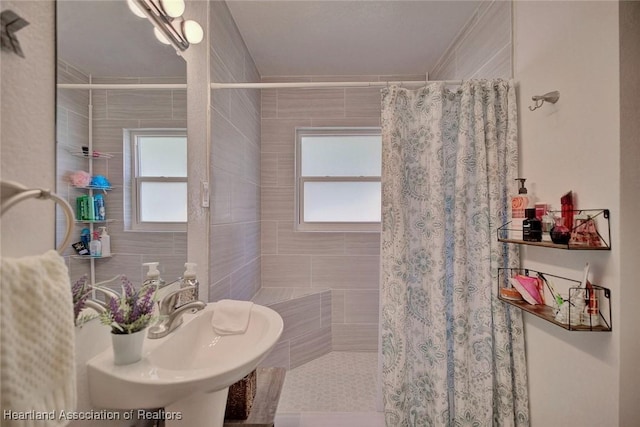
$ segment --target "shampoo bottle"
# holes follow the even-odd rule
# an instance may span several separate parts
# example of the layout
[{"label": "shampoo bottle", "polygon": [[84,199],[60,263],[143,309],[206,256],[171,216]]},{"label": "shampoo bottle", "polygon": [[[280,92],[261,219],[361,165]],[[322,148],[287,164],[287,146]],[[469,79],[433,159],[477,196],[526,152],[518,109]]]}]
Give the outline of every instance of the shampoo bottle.
[{"label": "shampoo bottle", "polygon": [[[95,220],[98,221],[105,221],[106,219],[106,213],[104,201],[104,196],[101,194],[97,194],[94,198],[94,204]],[[104,246],[104,241],[103,244]],[[104,252],[104,247],[103,250]]]},{"label": "shampoo bottle", "polygon": [[110,243],[110,236],[107,234],[106,227],[99,227],[100,231],[101,229],[100,239],[102,250],[102,256],[105,257],[111,256]]},{"label": "shampoo bottle", "polygon": [[100,257],[102,256],[102,252],[101,241],[100,243],[98,232],[94,232],[93,234],[93,238],[90,243],[89,245],[90,255],[94,257]]},{"label": "shampoo bottle", "polygon": [[90,195],[87,199],[88,209],[88,215],[86,219],[90,221],[94,221],[96,220],[95,211],[95,201],[94,196]]}]

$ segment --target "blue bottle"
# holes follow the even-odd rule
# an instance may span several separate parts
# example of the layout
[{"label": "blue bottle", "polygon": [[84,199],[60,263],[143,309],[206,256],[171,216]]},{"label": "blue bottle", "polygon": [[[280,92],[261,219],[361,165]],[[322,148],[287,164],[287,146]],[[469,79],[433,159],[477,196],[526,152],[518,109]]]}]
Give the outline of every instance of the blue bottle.
[{"label": "blue bottle", "polygon": [[98,221],[105,221],[106,219],[106,211],[105,207],[104,198],[102,194],[97,194],[94,198],[94,204],[95,220]]},{"label": "blue bottle", "polygon": [[88,228],[84,228],[81,232],[81,236],[80,238],[82,243],[84,244],[85,248],[89,249],[89,246],[91,238],[90,230]]}]

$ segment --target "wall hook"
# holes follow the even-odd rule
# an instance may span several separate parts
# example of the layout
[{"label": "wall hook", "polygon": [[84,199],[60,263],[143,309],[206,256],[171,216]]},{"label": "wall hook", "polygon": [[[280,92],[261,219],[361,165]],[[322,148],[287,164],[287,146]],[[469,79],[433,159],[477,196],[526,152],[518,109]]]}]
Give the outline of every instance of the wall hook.
[{"label": "wall hook", "polygon": [[548,102],[554,104],[559,100],[560,95],[559,91],[554,91],[541,95],[536,95],[531,98],[535,103],[533,107],[531,106],[528,107],[531,112],[541,107],[545,103],[543,102]]}]

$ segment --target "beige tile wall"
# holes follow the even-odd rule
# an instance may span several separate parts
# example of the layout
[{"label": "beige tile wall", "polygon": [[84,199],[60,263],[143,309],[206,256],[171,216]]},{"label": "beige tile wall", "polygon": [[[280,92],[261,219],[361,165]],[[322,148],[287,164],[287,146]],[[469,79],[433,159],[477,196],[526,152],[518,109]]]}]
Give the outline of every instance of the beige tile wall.
[{"label": "beige tile wall", "polygon": [[327,289],[322,291],[309,288],[262,288],[253,299],[255,303],[268,306],[276,311],[282,316],[284,324],[283,333],[277,345],[260,366],[276,366],[292,369],[332,351],[331,291]]},{"label": "beige tile wall", "polygon": [[[271,89],[262,91],[262,151],[261,155],[262,199],[262,287],[267,288],[287,288],[330,289],[331,304],[325,304],[326,316],[332,320],[330,327],[333,350],[377,351],[380,233],[314,233],[294,231],[294,152],[296,127],[323,126],[380,126],[380,90],[375,88],[342,88],[337,89]],[[422,76],[366,76],[276,77],[264,78],[264,82],[291,81],[354,81],[423,80]],[[300,343],[291,341],[291,364],[295,364],[294,350]],[[324,340],[324,334],[313,337],[313,342]]]},{"label": "beige tile wall", "polygon": [[[260,90],[215,90],[211,96],[211,191],[210,276],[209,300],[214,301],[224,298],[250,300],[261,286],[262,261],[261,256],[260,188],[261,184],[260,157]],[[258,72],[229,12],[225,2],[210,2],[211,39],[210,62],[211,80],[219,82],[253,82],[260,81]]]},{"label": "beige tile wall", "polygon": [[[124,274],[135,284],[144,280],[146,270],[141,263],[159,261],[161,274],[166,281],[172,281],[183,274],[186,258],[186,233],[146,232],[125,232],[123,195],[125,183],[123,179],[123,128],[186,128],[186,90],[94,90],[92,95],[93,113],[93,150],[113,154],[112,160],[94,160],[94,174],[104,174],[115,188],[105,195],[107,218],[115,221],[108,223],[108,231],[111,236],[111,249],[113,257],[95,261],[96,282],[108,279],[119,274]],[[58,117],[57,123],[58,155],[57,164],[58,192],[66,196],[71,204],[75,207],[75,197],[87,192],[69,187],[66,177],[69,172],[77,170],[88,170],[88,161],[70,155],[61,145],[88,145],[89,136],[88,115],[89,92],[85,90],[74,90],[64,89],[59,91],[57,107]],[[93,77],[93,83],[184,83],[184,77],[157,79],[133,78],[107,78]],[[58,82],[88,82],[88,76],[60,59],[58,65]],[[70,276],[74,280],[89,271],[89,261],[68,257]],[[79,240],[80,231],[87,225],[76,225],[74,242]],[[67,256],[74,252],[69,250]]]}]

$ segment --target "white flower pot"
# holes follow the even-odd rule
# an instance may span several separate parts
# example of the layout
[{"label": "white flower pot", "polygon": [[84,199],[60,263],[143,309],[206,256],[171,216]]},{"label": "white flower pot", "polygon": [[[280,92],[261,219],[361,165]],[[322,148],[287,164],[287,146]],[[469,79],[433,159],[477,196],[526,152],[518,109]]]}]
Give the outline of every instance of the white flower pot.
[{"label": "white flower pot", "polygon": [[111,334],[114,359],[114,365],[125,365],[134,363],[142,359],[142,351],[144,339],[146,335],[146,329],[130,334]]}]

